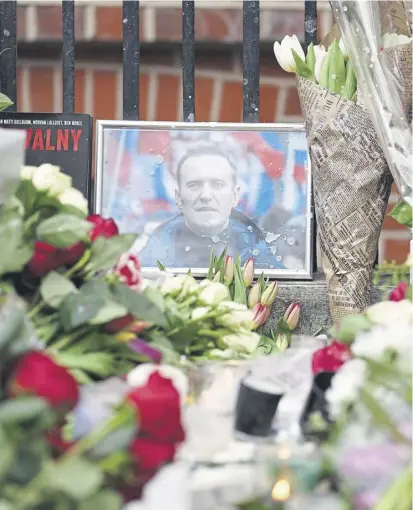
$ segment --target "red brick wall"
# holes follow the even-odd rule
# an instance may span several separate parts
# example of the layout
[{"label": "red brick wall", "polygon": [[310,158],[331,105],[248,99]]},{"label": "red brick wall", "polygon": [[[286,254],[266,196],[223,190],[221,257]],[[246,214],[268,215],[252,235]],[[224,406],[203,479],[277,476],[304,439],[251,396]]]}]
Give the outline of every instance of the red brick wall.
[{"label": "red brick wall", "polygon": [[[76,10],[76,38],[84,44],[102,43],[101,56],[91,60],[81,56],[77,59],[75,112],[90,114],[99,119],[120,119],[122,115],[122,66],[119,53],[114,57],[105,53],[108,44],[118,45],[122,37],[122,12],[116,1],[107,6],[84,2]],[[20,59],[18,66],[18,105],[20,111],[60,112],[62,103],[61,64],[57,57],[47,61],[42,58],[42,45],[59,45],[61,40],[61,8],[52,5],[39,7],[32,3],[18,6],[18,37],[24,43],[35,42],[40,48],[34,57]],[[196,121],[240,122],[242,118],[242,64],[240,51],[210,53],[206,50],[196,60]],[[175,121],[182,120],[182,91],[180,53],[167,56],[157,52],[142,51],[140,94],[140,113],[143,120]],[[279,69],[272,54],[264,51],[261,63],[260,122],[301,122],[302,118],[293,76]],[[242,14],[239,8],[201,8],[196,10],[196,34],[198,42],[240,43],[242,36]],[[158,41],[180,42],[181,33],[181,14],[171,0],[165,8],[141,7],[140,30],[142,41],[155,46]],[[304,18],[302,9],[295,7],[303,4],[291,1],[285,10],[286,2],[277,2],[275,9],[264,2],[261,20],[261,40],[271,42],[293,32],[303,37]],[[405,261],[409,248],[409,232],[387,216],[380,242],[382,259],[400,262]],[[331,16],[327,2],[319,2],[318,33],[321,37],[331,28]],[[397,200],[395,189],[391,199],[392,204]]]}]

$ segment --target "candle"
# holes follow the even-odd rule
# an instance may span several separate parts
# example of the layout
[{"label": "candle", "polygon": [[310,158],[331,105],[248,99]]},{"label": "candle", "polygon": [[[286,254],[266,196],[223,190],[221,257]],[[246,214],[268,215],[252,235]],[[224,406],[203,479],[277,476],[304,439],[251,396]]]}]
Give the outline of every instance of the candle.
[{"label": "candle", "polygon": [[274,502],[273,508],[277,510],[285,510],[285,503],[289,498],[291,494],[291,490],[290,483],[285,479],[279,479],[274,485],[271,494],[272,499]]}]

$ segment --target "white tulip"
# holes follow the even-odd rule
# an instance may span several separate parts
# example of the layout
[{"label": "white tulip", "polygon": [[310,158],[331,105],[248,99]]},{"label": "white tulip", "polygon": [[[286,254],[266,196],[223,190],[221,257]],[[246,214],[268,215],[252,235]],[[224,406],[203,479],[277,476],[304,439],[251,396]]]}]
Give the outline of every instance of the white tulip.
[{"label": "white tulip", "polygon": [[399,302],[387,301],[379,302],[369,307],[366,311],[366,315],[371,322],[377,325],[386,325],[399,322],[397,321],[406,321],[413,322],[413,305],[411,301],[407,300],[403,300]]},{"label": "white tulip", "polygon": [[157,365],[150,363],[144,363],[131,370],[127,376],[127,382],[130,387],[140,387],[146,385],[149,378],[154,372],[158,372],[163,377],[171,380],[173,385],[179,394],[183,403],[186,398],[188,393],[188,381],[186,376],[182,371],[175,367],[170,365]]},{"label": "white tulip", "polygon": [[342,38],[341,38],[339,42],[339,47],[343,55],[345,60],[347,60],[349,59],[349,55],[346,47]]},{"label": "white tulip", "polygon": [[253,353],[257,348],[262,337],[258,334],[250,331],[244,330],[246,331],[240,331],[240,333],[227,335],[222,338],[222,341],[231,349],[237,352]]},{"label": "white tulip", "polygon": [[210,312],[210,309],[206,307],[198,307],[193,310],[191,314],[191,320],[197,320],[203,317]]},{"label": "white tulip", "polygon": [[218,305],[218,310],[228,310],[228,313],[222,316],[217,319],[222,325],[229,327],[233,327],[235,326],[251,328],[253,323],[254,315],[253,311],[251,310],[245,305],[231,301],[223,301]]},{"label": "white tulip", "polygon": [[76,209],[77,209],[86,215],[88,214],[88,202],[81,192],[76,189],[72,188],[68,188],[63,191],[58,197],[59,201],[62,205],[66,205],[71,206]]},{"label": "white tulip", "polygon": [[318,82],[319,82],[320,74],[322,65],[327,55],[327,50],[323,47],[325,46],[318,45],[314,46],[315,58],[316,58],[314,72],[316,80]]},{"label": "white tulip", "polygon": [[165,295],[177,296],[179,293],[189,294],[196,291],[198,289],[198,285],[195,279],[189,275],[179,275],[172,278],[167,279],[161,286],[161,293]]},{"label": "white tulip", "polygon": [[296,35],[291,36],[285,36],[281,43],[281,45],[277,40],[274,44],[273,48],[275,56],[279,64],[285,72],[296,72],[296,64],[291,50],[294,49],[304,62],[305,60],[305,54],[303,49]]},{"label": "white tulip", "polygon": [[412,38],[402,34],[400,35],[393,33],[392,34],[386,33],[383,37],[383,48],[389,48],[405,44],[410,44],[408,43],[412,42]]},{"label": "white tulip", "polygon": [[20,175],[22,180],[32,180],[33,176],[34,173],[37,168],[38,167],[32,166],[26,166],[28,165],[21,167],[21,171]]},{"label": "white tulip", "polygon": [[60,172],[60,167],[49,164],[42,164],[33,171],[32,180],[33,185],[38,191],[47,192],[48,195],[53,196],[58,196],[71,186],[71,177]]},{"label": "white tulip", "polygon": [[228,288],[223,284],[218,282],[214,282],[207,286],[202,289],[199,295],[199,301],[207,305],[216,305],[225,300],[229,299],[229,293]]}]

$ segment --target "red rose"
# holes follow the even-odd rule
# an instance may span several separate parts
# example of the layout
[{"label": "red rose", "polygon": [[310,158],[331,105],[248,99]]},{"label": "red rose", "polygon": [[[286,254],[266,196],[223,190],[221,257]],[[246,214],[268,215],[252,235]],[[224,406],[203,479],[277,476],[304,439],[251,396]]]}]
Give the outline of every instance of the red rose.
[{"label": "red rose", "polygon": [[117,226],[114,220],[110,218],[106,219],[98,214],[92,214],[87,217],[87,221],[94,224],[94,226],[89,233],[89,238],[92,243],[96,238],[101,237],[110,238],[118,235],[119,231]]},{"label": "red rose", "polygon": [[175,444],[159,443],[150,439],[142,438],[139,437],[134,440],[130,446],[130,451],[133,457],[137,462],[139,466],[139,478],[144,479],[150,478],[158,470],[164,465],[174,460],[176,449]]},{"label": "red rose", "polygon": [[334,341],[329,345],[320,349],[313,354],[312,361],[312,370],[314,375],[320,372],[335,372],[347,361],[351,358],[351,353],[350,349],[347,345]]},{"label": "red rose", "polygon": [[82,243],[78,243],[70,247],[62,249],[59,249],[45,242],[37,241],[34,245],[34,253],[28,264],[28,268],[31,274],[37,278],[41,278],[45,276],[50,272],[60,267],[67,265],[74,265],[82,256],[85,250],[85,245]]},{"label": "red rose", "polygon": [[405,282],[402,282],[397,285],[397,287],[392,290],[389,296],[389,300],[392,301],[398,302],[403,300],[407,297],[406,296],[409,286],[409,284]]},{"label": "red rose", "polygon": [[38,351],[33,351],[24,355],[19,359],[15,368],[7,384],[8,392],[11,396],[17,396],[27,394],[32,394],[45,399],[54,408],[61,408],[66,412],[72,410],[77,404],[79,397],[79,390],[76,381],[70,373],[63,367],[55,363],[50,357],[43,353]]},{"label": "red rose", "polygon": [[181,421],[180,397],[171,380],[163,377],[156,371],[151,374],[145,386],[139,387],[130,392],[127,398],[130,403],[136,407],[139,421],[139,432],[141,436],[165,443],[173,444],[182,442],[185,436]]},{"label": "red rose", "polygon": [[141,273],[141,268],[139,260],[136,256],[128,253],[123,253],[119,259],[113,270],[113,274],[116,275],[119,281],[129,287],[129,288],[137,290],[140,286],[142,280]]}]

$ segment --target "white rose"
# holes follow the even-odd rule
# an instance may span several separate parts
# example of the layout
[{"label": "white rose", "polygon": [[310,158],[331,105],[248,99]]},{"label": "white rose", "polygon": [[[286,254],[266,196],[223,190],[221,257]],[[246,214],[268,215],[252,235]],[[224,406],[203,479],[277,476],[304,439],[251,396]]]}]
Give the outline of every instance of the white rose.
[{"label": "white rose", "polygon": [[352,359],[344,364],[333,377],[330,389],[326,393],[326,398],[329,405],[330,412],[333,418],[337,418],[342,412],[345,406],[354,402],[358,397],[360,389],[362,388],[365,382],[367,371],[366,363],[359,359]]},{"label": "white rose", "polygon": [[253,311],[249,309],[246,305],[230,301],[224,301],[219,304],[218,309],[222,311],[224,310],[228,310],[228,313],[218,318],[218,321],[222,324],[228,327],[237,326],[243,326],[251,329],[253,323],[254,315]]},{"label": "white rose", "polygon": [[86,215],[88,214],[88,202],[81,192],[76,189],[72,188],[68,188],[61,193],[58,197],[59,201],[62,205],[66,205],[71,206],[77,209]]},{"label": "white rose", "polygon": [[71,177],[61,172],[59,167],[49,164],[42,164],[33,171],[32,182],[34,187],[39,191],[47,192],[51,196],[58,196],[71,186]]},{"label": "white rose", "polygon": [[187,293],[191,293],[196,291],[198,287],[196,280],[192,277],[188,275],[179,275],[172,278],[167,279],[161,286],[161,293],[165,295],[167,294],[177,296],[180,292]]},{"label": "white rose", "polygon": [[277,40],[274,44],[273,48],[274,54],[280,66],[287,72],[296,72],[296,63],[293,54],[291,50],[294,49],[301,59],[305,62],[305,56],[304,51],[296,35],[291,36],[286,35],[280,44]]},{"label": "white rose", "polygon": [[399,34],[391,33],[393,34],[386,33],[383,37],[383,47],[387,49],[388,48],[394,47],[399,45],[408,44],[412,42],[412,38],[402,34],[398,35]]},{"label": "white rose", "polygon": [[203,317],[210,312],[210,309],[206,307],[199,307],[195,309],[194,309],[191,314],[191,319],[193,320],[197,320]]},{"label": "white rose", "polygon": [[314,72],[316,80],[318,82],[319,82],[320,74],[322,65],[327,55],[327,50],[323,47],[325,46],[318,45],[314,46],[315,58],[316,58]]},{"label": "white rose", "polygon": [[140,387],[145,385],[152,373],[157,372],[163,377],[171,380],[173,385],[179,394],[182,402],[184,402],[188,394],[188,381],[186,376],[182,371],[175,367],[170,365],[155,365],[151,363],[146,363],[139,365],[128,373],[127,380],[128,385],[132,387]]},{"label": "white rose", "polygon": [[199,300],[203,303],[209,305],[214,305],[219,303],[225,300],[230,298],[228,288],[223,284],[218,282],[214,282],[209,285],[203,288],[202,289],[199,295]]},{"label": "white rose", "polygon": [[369,307],[365,312],[368,319],[375,324],[380,325],[385,325],[398,322],[399,321],[413,321],[413,304],[408,300],[403,300],[399,302],[387,301],[379,302]]},{"label": "white rose", "polygon": [[248,331],[241,331],[240,333],[236,334],[227,335],[222,338],[222,341],[231,349],[237,352],[253,353],[257,348],[261,339],[260,335],[256,333]]},{"label": "white rose", "polygon": [[21,167],[21,171],[20,175],[22,180],[32,180],[33,176],[34,173],[37,168],[38,167],[32,166],[26,166],[28,165]]}]

